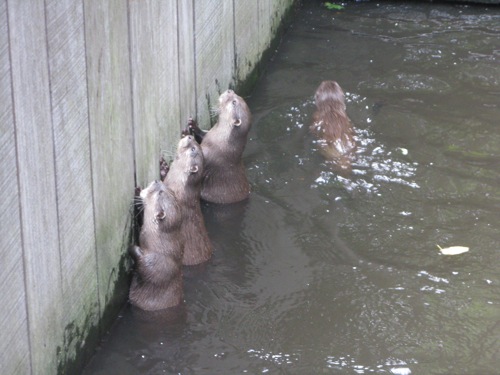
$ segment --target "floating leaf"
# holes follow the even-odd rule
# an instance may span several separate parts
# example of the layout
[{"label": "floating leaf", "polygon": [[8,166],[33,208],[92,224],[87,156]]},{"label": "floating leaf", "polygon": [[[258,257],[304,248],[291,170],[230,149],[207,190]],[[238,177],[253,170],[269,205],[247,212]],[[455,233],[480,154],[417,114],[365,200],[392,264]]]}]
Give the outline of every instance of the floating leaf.
[{"label": "floating leaf", "polygon": [[460,246],[451,246],[453,247],[442,248],[438,245],[437,245],[442,254],[447,255],[456,255],[464,253],[469,251],[469,249],[468,247]]},{"label": "floating leaf", "polygon": [[401,153],[403,155],[408,155],[408,150],[405,148],[398,148],[398,149]]},{"label": "floating leaf", "polygon": [[324,5],[327,9],[332,10],[340,10],[344,9],[344,6],[329,2],[325,2]]}]

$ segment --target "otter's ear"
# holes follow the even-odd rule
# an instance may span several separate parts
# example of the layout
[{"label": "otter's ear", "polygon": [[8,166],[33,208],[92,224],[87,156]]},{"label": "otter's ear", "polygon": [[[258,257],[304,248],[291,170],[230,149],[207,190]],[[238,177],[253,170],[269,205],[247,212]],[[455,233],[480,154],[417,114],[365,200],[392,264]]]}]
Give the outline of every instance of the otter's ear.
[{"label": "otter's ear", "polygon": [[199,165],[194,165],[190,167],[189,172],[191,174],[197,173],[199,169],[198,166]]},{"label": "otter's ear", "polygon": [[165,219],[166,215],[165,211],[161,210],[157,212],[156,211],[155,218],[157,221]]},{"label": "otter's ear", "polygon": [[238,127],[240,126],[242,122],[240,118],[236,118],[238,119],[234,119],[233,125]]}]

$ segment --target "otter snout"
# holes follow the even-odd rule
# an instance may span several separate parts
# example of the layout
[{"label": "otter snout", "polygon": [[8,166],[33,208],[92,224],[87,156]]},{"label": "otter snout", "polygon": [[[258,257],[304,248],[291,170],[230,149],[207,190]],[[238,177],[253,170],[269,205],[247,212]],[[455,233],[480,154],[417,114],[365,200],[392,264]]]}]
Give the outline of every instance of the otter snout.
[{"label": "otter snout", "polygon": [[231,89],[228,89],[219,96],[219,104],[223,105],[225,103],[230,100],[235,96],[236,96],[235,92]]},{"label": "otter snout", "polygon": [[146,199],[147,195],[153,192],[166,190],[165,189],[165,187],[162,181],[158,180],[154,180],[144,189],[140,191],[140,196],[143,200]]}]

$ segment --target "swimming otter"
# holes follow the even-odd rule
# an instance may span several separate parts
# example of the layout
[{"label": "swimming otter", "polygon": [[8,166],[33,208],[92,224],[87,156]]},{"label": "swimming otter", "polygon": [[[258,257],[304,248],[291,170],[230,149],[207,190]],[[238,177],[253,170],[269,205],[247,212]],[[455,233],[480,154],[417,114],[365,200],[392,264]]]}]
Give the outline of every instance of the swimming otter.
[{"label": "swimming otter", "polygon": [[356,147],[352,126],[349,118],[346,113],[345,99],[343,90],[337,82],[333,81],[323,81],[316,90],[315,97],[316,110],[313,116],[313,122],[310,126],[310,132],[316,137],[321,152],[327,161],[331,161],[335,163],[342,169],[350,169],[350,158]]},{"label": "swimming otter", "polygon": [[160,181],[154,181],[146,188],[140,191],[140,196],[143,200],[144,212],[144,222],[141,229],[139,240],[139,246],[131,246],[129,252],[135,263],[135,271],[129,293],[129,299],[132,304],[144,310],[150,311],[164,309],[181,304],[183,295],[182,268],[183,244],[180,230],[182,217],[179,206],[173,192]]},{"label": "swimming otter", "polygon": [[201,210],[200,203],[200,197],[204,166],[204,159],[201,147],[196,141],[193,136],[184,136],[179,142],[175,159],[172,163],[164,180],[165,185],[174,192],[179,204],[182,214],[182,225],[181,232],[184,239],[184,246],[183,265],[194,265],[202,263],[210,259],[213,251],[211,242],[208,236]]},{"label": "swimming otter", "polygon": [[205,162],[201,195],[202,200],[214,203],[233,203],[244,200],[249,196],[250,188],[242,160],[242,156],[247,140],[247,136],[251,126],[251,113],[245,101],[232,90],[228,90],[220,95],[218,111],[219,116],[216,124],[207,132],[201,130],[194,120],[190,119],[187,130],[200,140]]}]

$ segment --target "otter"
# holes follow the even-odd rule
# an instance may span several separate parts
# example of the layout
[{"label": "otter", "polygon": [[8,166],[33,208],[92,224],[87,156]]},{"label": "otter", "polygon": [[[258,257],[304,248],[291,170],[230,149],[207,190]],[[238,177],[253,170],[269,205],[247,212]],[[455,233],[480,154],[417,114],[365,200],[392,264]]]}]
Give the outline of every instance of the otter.
[{"label": "otter", "polygon": [[[205,225],[201,210],[200,203],[201,185],[203,176],[204,164],[204,159],[201,147],[197,142],[193,136],[187,135],[182,138],[179,142],[175,159],[171,164],[168,171],[162,170],[162,175],[165,174],[164,182],[167,187],[172,190],[178,201],[182,214],[182,224],[181,233],[184,239],[184,253],[182,261],[183,265],[196,265],[208,261],[212,255],[213,249]],[[160,164],[165,166],[165,162]]]},{"label": "otter", "polygon": [[179,305],[182,301],[183,295],[182,267],[183,243],[180,230],[182,217],[180,208],[173,192],[160,181],[155,181],[139,193],[144,205],[144,218],[139,237],[139,246],[133,246],[128,250],[135,263],[135,269],[129,293],[129,299],[132,305],[148,311],[155,311]]},{"label": "otter", "polygon": [[242,159],[242,155],[246,145],[248,133],[251,127],[251,113],[245,101],[232,90],[227,90],[219,96],[218,121],[209,131],[205,132],[200,129],[194,120],[190,119],[186,131],[195,136],[200,142],[205,161],[201,194],[201,199],[208,202],[223,204],[239,202],[247,198],[250,193],[250,189]]},{"label": "otter", "polygon": [[337,82],[333,81],[323,81],[316,90],[315,97],[316,110],[313,115],[313,122],[310,126],[310,131],[317,139],[320,151],[327,161],[330,161],[337,165],[344,170],[350,169],[350,160],[355,149],[356,145],[354,138],[354,134],[350,120],[346,113],[345,99],[343,90]]}]

